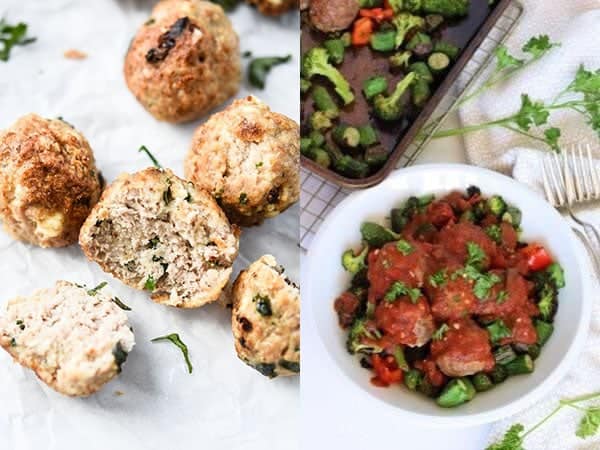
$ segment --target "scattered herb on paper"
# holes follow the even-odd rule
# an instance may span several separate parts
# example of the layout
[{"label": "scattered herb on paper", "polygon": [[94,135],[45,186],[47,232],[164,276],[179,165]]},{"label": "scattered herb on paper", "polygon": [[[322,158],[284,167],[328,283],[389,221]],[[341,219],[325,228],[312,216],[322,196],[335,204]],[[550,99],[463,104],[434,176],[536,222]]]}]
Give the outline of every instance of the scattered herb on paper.
[{"label": "scattered herb on paper", "polygon": [[251,85],[260,89],[264,89],[266,84],[266,79],[272,68],[277,65],[289,62],[293,56],[288,55],[283,57],[261,57],[252,59],[248,68],[248,80]]},{"label": "scattered herb on paper", "polygon": [[20,21],[17,25],[10,25],[2,18],[0,21],[0,42],[1,46],[0,51],[0,60],[5,62],[9,60],[11,50],[15,46],[22,46],[36,42],[36,37],[28,37],[27,34],[28,25]]},{"label": "scattered herb on paper", "polygon": [[189,373],[192,374],[193,368],[189,358],[188,347],[182,341],[177,333],[173,333],[166,335],[151,339],[151,342],[168,341],[172,343],[180,349],[184,357]]},{"label": "scattered herb on paper", "polygon": [[139,150],[137,151],[146,153],[146,154],[150,159],[155,167],[159,169],[162,169],[163,167],[148,149],[145,145],[143,145],[139,148]]}]

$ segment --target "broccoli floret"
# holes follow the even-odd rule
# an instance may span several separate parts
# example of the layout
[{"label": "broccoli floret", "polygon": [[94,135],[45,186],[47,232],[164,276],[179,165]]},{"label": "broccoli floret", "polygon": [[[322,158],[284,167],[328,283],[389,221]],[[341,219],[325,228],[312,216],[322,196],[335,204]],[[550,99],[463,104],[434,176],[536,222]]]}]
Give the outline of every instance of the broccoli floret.
[{"label": "broccoli floret", "polygon": [[551,321],[555,314],[558,306],[557,293],[556,289],[550,284],[546,284],[540,292],[539,297],[538,308],[541,316],[543,320],[547,321]]},{"label": "broccoli floret", "polygon": [[487,204],[488,208],[492,214],[500,218],[506,210],[507,205],[503,198],[498,195],[494,195],[488,199]]},{"label": "broccoli floret", "polygon": [[337,147],[331,146],[325,147],[332,159],[335,170],[341,174],[350,178],[364,178],[367,174],[369,170],[368,164],[363,161],[358,160],[349,155],[343,154]]},{"label": "broccoli floret", "polygon": [[439,14],[445,17],[455,17],[464,16],[468,14],[470,4],[470,0],[390,0],[390,4],[395,12],[408,11],[414,14]]},{"label": "broccoli floret", "polygon": [[347,341],[347,349],[350,354],[361,353],[379,353],[383,351],[381,347],[371,343],[363,343],[361,339],[365,338],[373,340],[378,338],[372,333],[368,331],[365,325],[366,321],[363,317],[362,319],[356,319],[353,324],[350,330]]},{"label": "broccoli floret", "polygon": [[396,48],[400,47],[404,41],[406,36],[409,31],[415,28],[423,28],[425,25],[425,20],[424,18],[407,13],[404,12],[397,15],[392,21],[392,23],[396,29],[396,35],[395,42]]},{"label": "broccoli floret", "polygon": [[401,98],[404,93],[412,84],[415,80],[416,76],[415,72],[410,72],[399,82],[391,95],[387,97],[382,94],[376,96],[373,103],[375,115],[381,119],[387,121],[392,121],[400,119],[403,113],[403,106],[401,102]]},{"label": "broccoli floret", "polygon": [[558,263],[554,262],[545,270],[548,275],[549,279],[553,282],[555,287],[558,289],[565,287],[564,271]]},{"label": "broccoli floret", "polygon": [[317,47],[310,50],[304,55],[302,63],[302,74],[307,80],[316,75],[326,77],[334,86],[336,92],[342,99],[345,105],[354,101],[354,95],[351,86],[343,76],[328,60],[328,53],[325,48]]},{"label": "broccoli floret", "polygon": [[366,267],[365,262],[368,250],[367,245],[357,256],[352,249],[345,251],[342,256],[342,264],[345,270],[349,272],[353,275],[357,273],[365,267]]},{"label": "broccoli floret", "polygon": [[311,115],[310,119],[311,129],[318,131],[324,131],[329,129],[333,127],[333,124],[331,114],[327,111],[316,111]]},{"label": "broccoli floret", "polygon": [[407,67],[412,56],[412,52],[407,50],[405,51],[399,52],[389,57],[388,61],[392,68],[405,68]]}]

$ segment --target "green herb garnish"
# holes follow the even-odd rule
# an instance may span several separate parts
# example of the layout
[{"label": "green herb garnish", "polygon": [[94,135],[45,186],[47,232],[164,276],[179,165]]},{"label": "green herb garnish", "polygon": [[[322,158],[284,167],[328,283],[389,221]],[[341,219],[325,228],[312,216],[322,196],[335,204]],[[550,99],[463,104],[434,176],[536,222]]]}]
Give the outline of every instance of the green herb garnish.
[{"label": "green herb garnish", "polygon": [[284,57],[266,57],[256,58],[251,61],[248,68],[248,79],[251,85],[260,89],[264,89],[265,87],[267,76],[273,67],[290,61],[292,57],[290,54]]},{"label": "green herb garnish", "polygon": [[15,45],[23,46],[37,41],[35,37],[26,37],[28,25],[20,21],[17,25],[11,25],[6,22],[5,19],[0,19],[0,42],[2,46],[0,49],[0,60],[5,62],[9,60],[11,50]]},{"label": "green herb garnish", "polygon": [[429,282],[431,286],[435,288],[440,287],[442,287],[447,281],[447,271],[446,269],[442,269],[437,272],[429,277]]},{"label": "green herb garnish", "polygon": [[272,309],[270,299],[266,296],[256,295],[253,300],[256,304],[256,308],[257,312],[263,316],[272,316]]},{"label": "green herb garnish", "polygon": [[156,249],[158,244],[159,242],[160,244],[160,240],[158,236],[155,236],[151,239],[150,239],[146,245],[146,249]]},{"label": "green herb garnish", "polygon": [[131,308],[122,302],[118,297],[115,297],[111,299],[117,306],[126,311],[131,311]]},{"label": "green herb garnish", "polygon": [[87,290],[88,295],[93,296],[94,296],[103,288],[107,285],[107,282],[101,282],[100,284],[95,287],[91,289]]},{"label": "green herb garnish", "polygon": [[449,329],[448,325],[444,323],[433,333],[432,338],[434,340],[442,340],[445,334]]},{"label": "green herb garnish", "polygon": [[492,344],[496,344],[502,339],[507,338],[512,336],[512,333],[510,329],[505,326],[504,322],[500,319],[496,320],[486,327],[490,336],[490,340]]},{"label": "green herb garnish", "polygon": [[146,279],[144,287],[145,290],[154,291],[156,287],[156,282],[151,274]]},{"label": "green herb garnish", "polygon": [[490,273],[485,274],[480,274],[477,278],[474,285],[473,290],[474,295],[480,300],[485,300],[488,296],[490,291],[493,286],[501,281],[500,277],[498,275]]},{"label": "green herb garnish", "polygon": [[245,193],[241,193],[239,197],[239,204],[243,205],[247,204],[248,200],[247,194]]},{"label": "green herb garnish", "polygon": [[193,369],[192,365],[189,358],[188,349],[186,345],[182,341],[177,333],[174,333],[158,337],[150,340],[151,342],[166,341],[170,341],[182,351],[189,373],[192,373]]},{"label": "green herb garnish", "polygon": [[414,251],[414,247],[408,242],[406,240],[400,239],[396,244],[396,248],[405,256],[406,256],[410,254]]},{"label": "green herb garnish", "polygon": [[505,302],[508,298],[508,292],[504,290],[502,291],[500,291],[497,296],[496,301],[497,304],[501,304]]},{"label": "green herb garnish", "polygon": [[483,262],[485,261],[486,255],[482,248],[474,242],[467,242],[467,254],[468,252],[466,263],[467,266],[472,266],[477,269],[480,269]]},{"label": "green herb garnish", "polygon": [[120,342],[117,342],[117,343],[113,349],[112,353],[115,359],[115,364],[116,362],[118,372],[120,373],[122,364],[126,361],[128,354],[128,352],[124,350]]},{"label": "green herb garnish", "polygon": [[137,151],[146,153],[146,154],[150,159],[153,164],[156,168],[161,169],[163,168],[156,158],[151,153],[146,146],[142,145],[139,149],[140,150]]},{"label": "green herb garnish", "polygon": [[400,281],[395,281],[385,295],[384,298],[385,301],[390,303],[396,301],[398,297],[404,295],[408,296],[413,304],[416,304],[421,294],[420,290],[417,288],[410,288]]}]

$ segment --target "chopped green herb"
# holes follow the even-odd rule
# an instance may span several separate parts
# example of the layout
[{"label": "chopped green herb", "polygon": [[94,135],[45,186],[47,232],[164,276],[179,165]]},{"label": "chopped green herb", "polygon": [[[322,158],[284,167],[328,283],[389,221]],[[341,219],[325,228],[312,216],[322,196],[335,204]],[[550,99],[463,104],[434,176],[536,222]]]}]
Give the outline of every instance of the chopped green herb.
[{"label": "chopped green herb", "polygon": [[149,157],[153,164],[156,168],[160,169],[164,168],[161,165],[148,149],[146,146],[142,145],[139,149],[138,152],[144,152]]},{"label": "chopped green herb", "polygon": [[153,18],[151,17],[143,24],[147,26],[150,25],[154,24],[157,21]]},{"label": "chopped green herb", "polygon": [[266,80],[267,76],[273,67],[290,61],[292,57],[290,54],[284,57],[266,57],[256,58],[251,61],[248,68],[248,80],[252,86],[262,89],[265,89]]},{"label": "chopped green herb", "polygon": [[116,346],[113,349],[112,353],[115,359],[115,362],[117,366],[118,371],[120,374],[122,365],[126,360],[128,356],[128,352],[124,350],[120,342],[117,342]]},{"label": "chopped green herb", "polygon": [[146,279],[144,287],[145,290],[154,291],[156,287],[156,282],[151,274]]},{"label": "chopped green herb", "polygon": [[397,242],[396,247],[404,256],[406,256],[410,254],[414,251],[414,247],[408,242],[402,239]]},{"label": "chopped green herb", "polygon": [[504,290],[502,291],[500,291],[497,296],[496,301],[497,304],[501,304],[505,302],[508,298],[508,292]]},{"label": "chopped green herb", "polygon": [[158,244],[159,242],[160,244],[160,240],[158,236],[155,236],[151,239],[150,239],[146,245],[146,248],[149,249],[156,249]]},{"label": "chopped green herb", "polygon": [[490,273],[485,274],[480,274],[480,275],[475,282],[473,289],[474,294],[479,300],[483,300],[487,298],[490,290],[493,286],[501,281],[500,277],[498,275]]},{"label": "chopped green herb", "polygon": [[173,333],[166,335],[151,339],[151,342],[166,341],[170,341],[182,351],[189,373],[192,373],[193,369],[192,365],[189,358],[188,348],[182,341],[177,333]]},{"label": "chopped green herb", "polygon": [[239,197],[239,204],[243,205],[247,204],[248,200],[247,194],[245,193],[241,193]]},{"label": "chopped green herb", "polygon": [[449,329],[448,325],[444,323],[433,333],[432,338],[434,340],[442,340],[445,334]]},{"label": "chopped green herb", "polygon": [[483,262],[485,261],[486,255],[480,246],[473,242],[467,242],[467,250],[468,254],[466,264],[474,267],[480,269]]},{"label": "chopped green herb", "polygon": [[261,161],[255,164],[256,168],[259,168],[263,166],[263,162]]},{"label": "chopped green herb", "polygon": [[35,37],[26,37],[28,25],[20,21],[17,25],[9,25],[4,19],[0,19],[0,42],[3,46],[0,50],[0,60],[5,62],[9,59],[11,50],[15,45],[23,46],[37,41]]},{"label": "chopped green herb", "polygon": [[88,295],[93,296],[94,296],[103,288],[107,285],[107,282],[103,282],[101,283],[95,287],[87,291]]},{"label": "chopped green herb", "polygon": [[593,436],[597,434],[600,427],[600,407],[591,407],[586,411],[579,424],[577,430],[575,434],[579,437],[583,439]]},{"label": "chopped green herb", "polygon": [[274,378],[278,375],[275,371],[275,364],[271,363],[260,363],[253,366],[257,371],[261,373],[261,374],[270,378]]},{"label": "chopped green herb", "polygon": [[429,277],[429,282],[431,286],[435,288],[440,287],[441,287],[446,284],[447,280],[447,271],[446,269],[442,269],[437,272]]},{"label": "chopped green herb", "polygon": [[247,58],[251,57],[252,56],[252,52],[248,50],[242,53],[242,57]]},{"label": "chopped green herb", "polygon": [[256,295],[253,300],[256,304],[256,308],[257,312],[263,316],[272,316],[272,309],[270,299],[266,296]]},{"label": "chopped green herb", "polygon": [[499,226],[500,225],[494,224],[489,226],[485,229],[486,234],[495,242],[498,243],[502,242],[501,241],[501,230]]},{"label": "chopped green herb", "polygon": [[398,297],[404,295],[408,296],[413,304],[416,304],[421,294],[420,290],[417,288],[411,288],[407,287],[404,283],[400,281],[395,281],[385,295],[384,298],[385,301],[390,303],[396,301]]},{"label": "chopped green herb", "polygon": [[173,197],[171,189],[171,181],[170,179],[166,179],[166,183],[167,187],[163,193],[163,200],[166,206],[167,205],[173,200]]},{"label": "chopped green herb", "polygon": [[14,337],[13,338],[12,336],[11,341],[10,343],[12,347],[15,347],[17,345],[16,341]]},{"label": "chopped green herb", "polygon": [[16,321],[16,325],[22,330],[24,330],[26,327],[23,321],[23,320],[18,319],[20,320],[18,320]]},{"label": "chopped green herb", "polygon": [[118,297],[113,297],[115,298],[111,299],[116,305],[122,309],[127,311],[131,311],[131,308],[122,302]]}]

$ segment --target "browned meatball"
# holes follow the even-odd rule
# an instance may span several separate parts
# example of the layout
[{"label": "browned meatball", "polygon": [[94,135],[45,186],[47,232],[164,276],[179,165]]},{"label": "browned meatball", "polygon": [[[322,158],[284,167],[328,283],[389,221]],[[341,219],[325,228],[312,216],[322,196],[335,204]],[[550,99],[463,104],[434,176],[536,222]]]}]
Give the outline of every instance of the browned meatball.
[{"label": "browned meatball", "polygon": [[427,302],[424,297],[419,297],[415,303],[406,297],[402,297],[393,302],[381,301],[375,311],[375,318],[377,326],[380,329],[388,336],[393,343],[407,345],[412,347],[417,346],[421,346],[428,342],[433,333],[435,325]]},{"label": "browned meatball", "polygon": [[444,374],[451,377],[460,377],[470,375],[482,371],[488,371],[494,369],[495,363],[487,331],[481,328],[470,319],[453,321],[448,324],[449,328],[440,340],[434,340],[431,344],[431,354],[437,365]]},{"label": "browned meatball", "polygon": [[427,292],[430,299],[433,316],[438,320],[444,321],[450,319],[459,319],[473,313],[477,305],[478,301],[473,293],[473,281],[462,277],[458,277],[454,279],[449,279],[442,285],[434,287],[428,285]]},{"label": "browned meatball", "polygon": [[102,185],[91,148],[82,134],[62,120],[47,120],[33,113],[21,118],[12,126],[0,134],[0,218],[6,231],[17,239],[44,247],[62,247],[76,242],[82,224],[100,196]]},{"label": "browned meatball", "polygon": [[481,269],[486,269],[490,264],[496,252],[496,245],[485,232],[482,228],[469,222],[465,222],[448,226],[440,231],[438,238],[438,242],[443,244],[449,260],[461,263],[466,262],[468,254],[468,243],[472,242],[481,248],[485,254],[485,258],[481,263]]},{"label": "browned meatball", "polygon": [[268,15],[280,15],[290,10],[298,7],[298,0],[246,0],[247,3],[255,5],[259,11],[263,14]]},{"label": "browned meatball", "polygon": [[241,78],[239,40],[222,8],[211,2],[199,0],[162,0],[154,7],[151,17],[140,29],[131,44],[125,60],[124,71],[128,87],[142,105],[157,119],[169,122],[181,122],[193,120],[200,117],[232,96],[237,92]]},{"label": "browned meatball", "polygon": [[358,13],[360,8],[358,0],[311,0],[309,8],[310,19],[313,26],[323,32],[332,32],[347,29],[352,24]]}]

